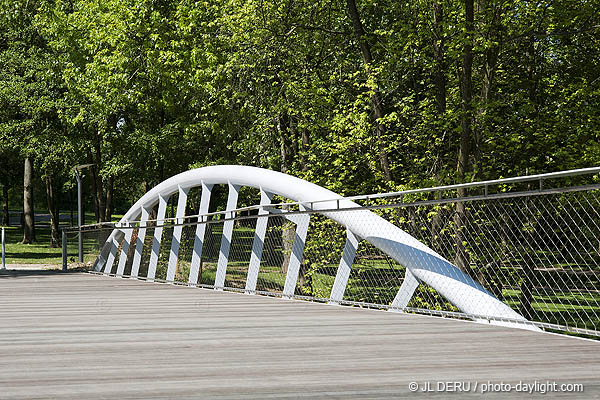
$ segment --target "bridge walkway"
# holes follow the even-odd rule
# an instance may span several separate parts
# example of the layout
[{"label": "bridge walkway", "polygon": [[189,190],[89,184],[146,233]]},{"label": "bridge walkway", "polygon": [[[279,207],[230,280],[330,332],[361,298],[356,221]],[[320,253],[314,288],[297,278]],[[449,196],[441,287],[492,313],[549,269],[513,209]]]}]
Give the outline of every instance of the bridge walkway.
[{"label": "bridge walkway", "polygon": [[[373,398],[424,397],[432,393],[410,393],[408,383],[417,381],[422,388],[427,381],[434,387],[440,381],[527,383],[541,382],[584,383],[584,397],[600,396],[600,343],[561,336],[425,316],[394,313],[154,283],[77,273],[24,271],[0,273],[0,398],[66,398],[70,399],[131,398]],[[543,397],[562,397],[566,393],[550,393]],[[571,397],[583,398],[581,392]]]}]

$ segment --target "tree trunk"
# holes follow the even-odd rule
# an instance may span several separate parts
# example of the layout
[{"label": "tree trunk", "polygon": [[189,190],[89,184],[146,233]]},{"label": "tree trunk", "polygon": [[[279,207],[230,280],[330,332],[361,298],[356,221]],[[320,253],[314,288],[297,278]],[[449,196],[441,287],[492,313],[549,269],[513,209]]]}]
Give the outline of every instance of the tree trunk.
[{"label": "tree trunk", "polygon": [[483,76],[480,95],[481,97],[480,106],[476,115],[474,136],[475,144],[475,155],[474,153],[475,162],[478,163],[482,151],[481,148],[483,141],[483,134],[481,126],[486,123],[482,121],[488,104],[493,97],[492,90],[495,78],[501,44],[503,39],[503,34],[504,28],[501,22],[501,16],[503,11],[501,6],[491,4],[484,0],[480,0],[478,5],[481,9],[485,8],[494,7],[490,23],[488,40],[494,44],[486,49],[482,76]]},{"label": "tree trunk", "polygon": [[52,176],[48,174],[45,179],[48,209],[50,215],[51,235],[51,240],[50,247],[55,248],[60,247],[59,226],[59,218],[56,199],[55,198]]},{"label": "tree trunk", "polygon": [[536,65],[535,42],[535,38],[532,34],[529,38],[525,57],[528,61],[527,65],[528,83],[528,94],[529,100],[534,110],[532,118],[533,124],[537,124],[537,119],[539,115],[539,105],[537,99],[537,88]]},{"label": "tree trunk", "polygon": [[99,173],[96,173],[95,179],[96,183],[95,185],[96,189],[97,208],[98,208],[97,222],[106,222],[106,207],[105,196],[103,188],[103,182],[102,178]]},{"label": "tree trunk", "polygon": [[[444,121],[447,105],[446,99],[447,95],[445,68],[445,38],[443,30],[443,8],[437,1],[433,5],[433,29],[434,33],[433,46],[434,63],[433,80],[435,90],[436,106],[436,136],[443,139],[446,135]],[[440,233],[442,226],[442,206],[437,206],[439,207],[432,219],[432,244],[433,248],[439,251],[441,250],[440,239]],[[440,170],[443,163],[440,152],[440,146],[436,146],[436,157],[432,168],[437,185],[441,183]],[[441,192],[437,192],[436,198],[441,200]]]},{"label": "tree trunk", "polygon": [[312,275],[308,274],[310,269],[310,265],[304,260],[300,267],[298,283],[301,289],[303,295],[310,296],[314,296],[314,291],[312,279]]},{"label": "tree trunk", "polygon": [[105,215],[106,221],[110,222],[112,218],[113,207],[113,203],[114,181],[114,177],[110,176],[107,178],[106,201],[106,208]]},{"label": "tree trunk", "polygon": [[2,225],[6,226],[10,226],[9,204],[9,191],[8,184],[4,183],[2,189],[2,206],[3,210]]},{"label": "tree trunk", "polygon": [[101,164],[101,154],[100,143],[97,143],[95,150],[95,163],[94,167],[96,174],[95,173],[96,185],[96,194],[98,205],[98,222],[106,222],[106,199],[104,190],[103,185],[103,180],[100,174]]},{"label": "tree trunk", "polygon": [[[533,255],[534,249],[528,249],[524,256],[523,273],[520,288],[520,304],[521,302],[520,312],[526,318],[530,320],[533,312],[532,305],[535,268],[535,263]],[[529,39],[526,55],[528,62],[527,68],[529,88],[529,100],[534,109],[532,118],[533,124],[537,123],[538,114],[537,89],[537,85],[535,69],[536,65],[535,50],[535,39],[532,34]],[[529,237],[527,243],[535,243],[534,239]],[[535,133],[536,127],[535,125],[530,129]],[[527,221],[529,225],[533,225],[531,221]]]},{"label": "tree trunk", "polygon": [[[380,94],[377,87],[371,97],[371,105],[374,113],[376,126],[375,131],[377,144],[378,156],[382,173],[387,181],[392,181],[392,176],[389,164],[389,160],[384,143],[385,128],[381,121],[385,114],[384,113]],[[360,48],[364,64],[367,67],[367,71],[370,75],[370,67],[373,61],[369,43],[364,38],[365,34],[359,14],[356,5],[355,0],[347,0],[347,10],[353,25],[354,34]]]},{"label": "tree trunk", "polygon": [[[473,53],[474,8],[474,0],[465,0],[465,24],[466,36],[464,40],[462,69],[460,83],[461,105],[461,127],[460,146],[458,155],[457,172],[457,177],[459,182],[464,182],[466,175],[469,171],[469,157],[470,143],[472,136],[472,75]],[[466,272],[468,268],[469,263],[465,245],[464,225],[466,221],[465,207],[463,202],[457,202],[456,207],[456,211],[454,220],[455,224],[455,242],[456,248],[455,263],[457,267]],[[465,189],[460,188],[457,192],[459,197],[464,197],[466,193]]]},{"label": "tree trunk", "polygon": [[[282,218],[282,241],[283,259],[281,267],[281,273],[286,274],[288,270],[290,260],[293,248],[293,244],[295,236],[295,226],[293,223],[286,220]],[[284,205],[283,209],[287,208]]]},{"label": "tree trunk", "polygon": [[[94,212],[96,220],[96,222],[100,222],[99,209],[99,203],[97,195],[97,185],[96,172],[96,168],[97,167],[93,166],[90,168],[91,180],[90,178],[91,184],[91,191],[94,202]],[[84,225],[85,223],[85,213],[84,215]]]},{"label": "tree trunk", "polygon": [[[292,164],[293,150],[293,146],[290,139],[291,135],[290,128],[290,121],[287,114],[283,114],[278,117],[277,125],[277,129],[281,138],[281,172],[287,173]],[[292,249],[293,242],[295,235],[295,225],[282,218],[282,229],[281,233],[282,237],[283,259],[280,271],[283,273],[287,273]],[[284,205],[283,210],[287,209]]]},{"label": "tree trunk", "polygon": [[301,159],[301,169],[303,172],[307,172],[309,168],[308,167],[308,161],[309,141],[310,139],[308,131],[305,127],[302,130],[302,138],[301,155],[300,153]]},{"label": "tree trunk", "polygon": [[293,155],[292,133],[290,127],[290,120],[287,114],[283,113],[285,114],[279,116],[277,120],[277,130],[281,139],[281,173],[287,173],[292,165],[293,161]]},{"label": "tree trunk", "polygon": [[298,133],[297,124],[297,120],[293,117],[291,117],[290,120],[289,124],[289,128],[291,144],[292,151],[295,159],[299,152],[298,144],[300,140]]},{"label": "tree trunk", "polygon": [[71,227],[74,226],[74,197],[75,197],[74,193],[74,189],[73,188],[69,191],[69,195],[70,213],[70,225]]},{"label": "tree trunk", "polygon": [[433,78],[436,95],[436,113],[438,118],[442,118],[446,111],[446,91],[445,60],[445,37],[443,31],[443,18],[444,16],[442,7],[439,3],[435,2],[433,6],[433,22],[434,38],[433,42],[434,68]]},{"label": "tree trunk", "polygon": [[463,183],[466,173],[469,173],[469,157],[470,143],[472,135],[472,76],[473,54],[473,39],[474,19],[473,0],[465,0],[465,22],[466,36],[464,41],[462,69],[460,83],[461,105],[461,132],[457,171],[459,181]]},{"label": "tree trunk", "polygon": [[[523,243],[527,243],[531,245],[524,246],[522,253],[522,264],[523,276],[521,277],[520,290],[520,314],[527,319],[534,317],[534,312],[532,304],[535,280],[535,255],[538,250],[540,250],[535,248],[536,242],[533,231],[537,231],[536,218],[528,217],[523,221],[528,227],[534,229],[523,232]],[[525,200],[524,208],[529,209],[530,205],[529,200]]]},{"label": "tree trunk", "polygon": [[24,223],[23,225],[24,231],[23,244],[30,244],[35,242],[35,230],[33,192],[33,166],[32,161],[28,156],[24,162],[24,202],[23,206],[24,214]]},{"label": "tree trunk", "polygon": [[[210,283],[208,282],[203,282],[203,266],[204,257],[203,255],[200,259],[199,271],[198,278],[198,282],[199,284],[206,283]],[[215,224],[207,224],[206,229],[205,237],[207,242],[211,237],[212,239],[212,233],[213,225]]]}]

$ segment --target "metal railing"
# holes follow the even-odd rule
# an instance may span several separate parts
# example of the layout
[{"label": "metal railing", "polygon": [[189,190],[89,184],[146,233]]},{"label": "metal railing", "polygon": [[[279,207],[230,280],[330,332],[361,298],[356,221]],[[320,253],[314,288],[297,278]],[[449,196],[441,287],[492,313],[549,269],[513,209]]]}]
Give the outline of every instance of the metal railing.
[{"label": "metal railing", "polygon": [[[362,208],[373,209],[383,207],[406,206],[404,199],[411,195],[428,194],[438,194],[437,198],[430,203],[443,203],[447,201],[461,202],[469,200],[476,200],[489,198],[518,197],[540,194],[545,194],[585,189],[600,188],[600,183],[592,184],[588,183],[582,187],[574,185],[556,187],[544,183],[546,182],[559,179],[585,176],[590,177],[600,173],[600,167],[587,168],[509,178],[415,189],[400,191],[341,197],[307,202],[284,202],[266,205],[254,205],[226,211],[218,211],[202,214],[191,215],[187,217],[206,220],[216,216],[222,216],[227,219],[227,215],[238,216],[243,213],[253,211],[285,208],[289,212],[299,209],[299,206],[303,206],[309,210],[313,210],[315,204],[326,204],[331,206],[320,210],[320,212],[340,210],[344,200],[358,202]],[[537,189],[518,190],[514,191],[510,185],[527,183],[529,187],[531,182],[537,183]],[[88,227],[110,226],[125,227],[140,224],[138,219],[121,224],[95,224]],[[479,189],[484,193],[457,196],[458,189],[468,190]],[[160,220],[167,222],[175,221],[176,217]],[[155,219],[150,219],[146,222],[159,222]],[[343,210],[353,209],[344,205]],[[451,196],[442,197],[443,193]]]},{"label": "metal railing", "polygon": [[5,229],[3,226],[1,229],[1,269],[6,269],[6,261],[5,257],[6,253],[5,240]]},{"label": "metal railing", "polygon": [[[498,298],[529,320],[529,324],[545,329],[600,337],[600,187],[597,175],[600,167],[581,170],[389,193],[344,198],[371,210],[427,245],[468,274]],[[173,283],[188,284],[197,225],[205,225],[206,231],[196,286],[384,309],[389,309],[405,277],[404,267],[364,240],[359,242],[346,285],[341,295],[334,286],[347,236],[345,228],[312,208],[314,204],[303,202],[307,210],[299,210],[300,203],[284,203],[240,208],[236,210],[186,216],[182,219],[145,220],[146,227],[140,227],[140,221],[131,221],[118,229],[131,232],[131,243],[135,243],[140,229],[146,229],[139,270],[132,274],[135,245],[124,252],[120,242],[114,266],[107,274],[147,279],[154,229],[163,228],[162,241],[153,280],[166,282],[172,237],[176,227],[182,228],[178,258]],[[249,269],[257,223],[262,216],[250,213],[261,209],[267,211],[282,210],[288,215],[305,215],[310,217],[298,278],[292,293],[284,293],[287,273],[294,250],[295,225],[283,214],[269,214],[255,287],[248,290]],[[490,316],[461,313],[433,288],[421,282],[407,305],[399,310],[449,317],[485,320]],[[82,227],[85,258],[90,266],[115,225]],[[223,228],[225,221],[235,221],[223,285],[215,285]],[[340,206],[340,199],[330,199],[326,211],[343,214],[357,209]],[[78,232],[65,230],[64,249]],[[467,190],[465,197],[456,197],[457,189]],[[124,256],[121,272],[116,268]]]}]

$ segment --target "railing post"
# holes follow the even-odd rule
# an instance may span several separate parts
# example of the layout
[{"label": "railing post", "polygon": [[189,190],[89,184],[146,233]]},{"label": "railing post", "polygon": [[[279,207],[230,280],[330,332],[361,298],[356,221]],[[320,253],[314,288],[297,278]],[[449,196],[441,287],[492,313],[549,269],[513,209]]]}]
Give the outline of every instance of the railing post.
[{"label": "railing post", "polygon": [[141,218],[138,229],[134,256],[131,271],[131,277],[136,278],[138,277],[143,249],[146,233],[150,211],[147,207],[142,206],[141,211]]},{"label": "railing post", "polygon": [[[260,265],[262,257],[265,238],[268,222],[268,217],[269,211],[264,208],[259,209],[255,227],[255,234],[253,242],[250,260],[245,289],[246,293],[253,294],[256,289]],[[260,203],[262,206],[270,204],[273,195],[261,189],[261,196]]]},{"label": "railing post", "polygon": [[[200,216],[198,219],[198,224],[196,228],[193,251],[188,282],[191,285],[196,285],[199,280],[202,284],[202,274],[200,270],[202,258],[203,247],[206,228],[208,221],[208,217],[202,216],[208,213],[211,193],[213,185],[209,185],[202,182],[202,191],[199,210],[198,213]],[[205,224],[204,221],[205,217],[207,222]]]},{"label": "railing post", "polygon": [[83,241],[81,227],[84,223],[83,211],[82,206],[82,178],[78,170],[76,168],[76,173],[78,193],[78,262],[83,264]]},{"label": "railing post", "polygon": [[190,188],[182,188],[180,185],[178,189],[179,193],[176,214],[175,227],[174,225],[172,238],[171,249],[169,256],[168,266],[166,278],[167,282],[174,282],[177,269],[177,265],[182,233],[186,207],[187,197]]},{"label": "railing post", "polygon": [[359,241],[360,239],[349,230],[346,231],[347,237],[337,271],[336,277],[330,295],[330,304],[338,304],[343,299],[351,271],[355,258]]},{"label": "railing post", "polygon": [[[298,278],[303,258],[305,243],[310,221],[310,214],[302,214],[285,216],[285,212],[281,214],[289,220],[296,223],[296,230],[289,262],[283,292],[283,298],[292,298],[295,293]],[[306,211],[305,207],[300,206],[300,211]]]},{"label": "railing post", "polygon": [[64,230],[62,230],[62,271],[67,271],[67,236]]},{"label": "railing post", "polygon": [[[156,219],[153,239],[152,244],[152,251],[149,262],[147,276],[148,280],[153,281],[155,277],[159,256],[161,244],[163,228],[165,227],[165,218],[167,203],[169,199],[170,195],[167,198],[160,195],[158,195],[159,201],[158,213]],[[112,246],[115,246],[114,242]]]},{"label": "railing post", "polygon": [[236,209],[240,186],[229,183],[229,191],[226,209],[228,213],[224,215],[226,220],[223,224],[223,231],[221,239],[221,245],[219,255],[215,280],[214,284],[215,290],[223,290],[225,283],[226,273],[229,257],[233,232],[235,213],[231,211]]},{"label": "railing post", "polygon": [[1,238],[2,256],[2,269],[6,269],[5,260],[5,229],[6,228],[2,227]]}]

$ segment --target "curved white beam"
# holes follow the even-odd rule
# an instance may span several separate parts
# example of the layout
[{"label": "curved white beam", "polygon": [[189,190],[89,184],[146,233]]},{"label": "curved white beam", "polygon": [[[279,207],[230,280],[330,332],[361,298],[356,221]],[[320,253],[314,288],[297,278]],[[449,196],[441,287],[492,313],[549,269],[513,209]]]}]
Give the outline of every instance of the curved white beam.
[{"label": "curved white beam", "polygon": [[[433,250],[410,235],[384,219],[366,209],[350,211],[325,211],[321,213],[343,225],[356,235],[366,240],[384,252],[411,271],[415,278],[429,285],[463,312],[470,314],[526,321],[523,317],[491,294],[478,283]],[[333,200],[311,204],[314,211],[335,209],[339,204],[339,208],[359,208],[359,205],[342,197],[327,189],[295,177],[274,171],[248,166],[226,166],[205,167],[184,172],[168,179],[156,186],[138,200],[122,218],[122,222],[136,220],[143,208],[152,208],[158,201],[159,197],[166,198],[175,193],[181,188],[187,189],[202,185],[225,184],[258,188],[264,191],[282,196],[298,202],[314,202],[322,200]],[[520,324],[490,320],[492,324],[510,326],[527,327]],[[107,242],[122,235],[122,231],[114,230]],[[95,269],[100,270],[103,264],[101,255]]]}]

